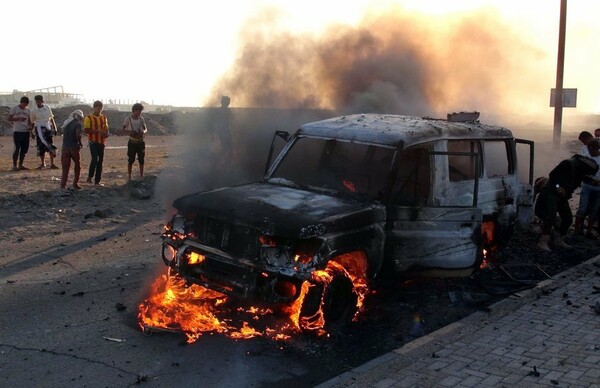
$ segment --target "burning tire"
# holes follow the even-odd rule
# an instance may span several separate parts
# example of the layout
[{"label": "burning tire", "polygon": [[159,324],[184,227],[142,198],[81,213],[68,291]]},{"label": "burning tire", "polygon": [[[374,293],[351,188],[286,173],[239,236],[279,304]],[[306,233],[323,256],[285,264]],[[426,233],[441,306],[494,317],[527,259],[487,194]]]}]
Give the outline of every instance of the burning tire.
[{"label": "burning tire", "polygon": [[342,267],[341,270],[337,268],[327,268],[315,283],[310,284],[309,288],[304,297],[300,312],[300,326],[303,331],[327,330],[337,328],[349,323],[352,319],[357,310],[358,295],[355,291],[354,286],[347,274]]},{"label": "burning tire", "polygon": [[323,295],[323,301],[322,305],[326,327],[348,324],[356,313],[357,303],[357,297],[351,280],[346,275],[337,275],[332,280],[325,288]]}]

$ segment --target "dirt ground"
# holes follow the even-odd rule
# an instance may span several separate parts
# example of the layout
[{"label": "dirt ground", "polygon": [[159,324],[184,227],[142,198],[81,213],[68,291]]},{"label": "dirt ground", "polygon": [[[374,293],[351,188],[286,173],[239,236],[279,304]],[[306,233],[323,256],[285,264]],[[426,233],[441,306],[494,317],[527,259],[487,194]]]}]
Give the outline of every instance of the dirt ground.
[{"label": "dirt ground", "polygon": [[[30,169],[29,171],[11,171],[13,147],[12,136],[0,136],[0,194],[22,194],[40,191],[50,191],[58,188],[62,171],[48,169],[36,170],[40,163],[40,159],[36,155],[35,140],[31,140],[30,147],[25,159],[24,165]],[[111,136],[107,141],[104,163],[103,182],[108,188],[115,188],[127,182],[127,136]],[[170,143],[173,137],[167,136],[147,136],[146,141],[146,154],[145,169],[146,175],[158,175],[168,154]],[[85,183],[90,160],[90,152],[84,140],[84,146],[81,151],[82,178],[84,189],[89,188]],[[55,142],[59,147],[59,153],[55,161],[60,167],[60,147],[61,137],[56,137]],[[136,161],[133,172],[134,180],[138,177],[138,166]],[[72,184],[73,168],[72,165],[68,184]],[[49,158],[46,154],[46,164],[49,164]]]},{"label": "dirt ground", "polygon": [[[169,141],[173,137],[163,136],[151,136],[147,138],[145,177],[140,180],[137,162],[134,166],[133,181],[128,183],[126,149],[127,137],[110,137],[105,152],[103,179],[104,187],[85,183],[90,159],[89,149],[85,146],[82,150],[81,190],[76,190],[71,187],[73,176],[72,165],[67,185],[68,189],[60,189],[61,170],[45,168],[40,170],[36,169],[40,162],[31,146],[23,164],[31,170],[12,171],[12,159],[13,145],[11,136],[1,136],[0,141],[0,205],[1,221],[0,239],[4,248],[0,253],[0,261],[5,269],[13,266],[15,271],[19,270],[17,263],[23,262],[23,268],[33,268],[47,261],[49,257],[57,257],[56,263],[62,262],[60,250],[68,250],[80,246],[85,246],[85,255],[98,257],[98,262],[103,262],[102,257],[113,257],[116,249],[120,249],[125,258],[130,253],[146,251],[151,245],[157,254],[147,261],[150,266],[160,251],[160,237],[165,212],[154,197],[154,186],[169,151]],[[118,243],[114,242],[112,246],[106,246],[107,234],[117,229],[122,230]],[[23,258],[35,252],[45,252],[37,265]],[[142,228],[143,234],[134,238],[130,233],[138,228]],[[62,263],[67,267],[75,268],[75,263]],[[56,162],[60,166],[59,155]]]}]

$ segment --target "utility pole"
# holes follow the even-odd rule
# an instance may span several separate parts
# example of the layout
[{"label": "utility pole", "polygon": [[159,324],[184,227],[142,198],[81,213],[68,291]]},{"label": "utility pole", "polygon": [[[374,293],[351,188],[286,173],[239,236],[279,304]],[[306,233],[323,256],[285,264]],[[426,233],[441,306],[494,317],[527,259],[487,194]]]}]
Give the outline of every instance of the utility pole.
[{"label": "utility pole", "polygon": [[555,99],[554,104],[555,108],[554,115],[553,142],[554,148],[556,149],[560,148],[563,104],[563,84],[564,66],[565,44],[566,20],[567,0],[561,0],[560,14],[559,35],[558,49],[557,70],[556,78]]}]

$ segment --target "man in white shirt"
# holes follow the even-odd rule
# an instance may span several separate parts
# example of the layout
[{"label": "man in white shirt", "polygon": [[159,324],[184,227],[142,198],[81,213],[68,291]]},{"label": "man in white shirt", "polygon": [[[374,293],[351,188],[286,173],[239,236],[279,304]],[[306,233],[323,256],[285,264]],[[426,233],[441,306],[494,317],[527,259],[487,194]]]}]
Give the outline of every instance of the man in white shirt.
[{"label": "man in white shirt", "polygon": [[24,95],[20,100],[19,104],[11,108],[9,112],[8,121],[12,122],[13,130],[14,151],[12,156],[13,160],[13,170],[29,170],[23,164],[26,153],[27,154],[29,147],[29,137],[34,135],[31,133],[32,128],[30,119],[29,98]]},{"label": "man in white shirt", "polygon": [[144,174],[145,147],[144,136],[147,131],[145,121],[141,114],[144,108],[141,103],[135,103],[132,107],[132,114],[126,118],[123,124],[122,129],[129,134],[128,148],[127,152],[128,158],[128,177],[130,181],[132,178],[132,167],[137,156],[139,167],[140,178],[143,178]]},{"label": "man in white shirt", "polygon": [[34,98],[37,105],[31,109],[31,121],[34,126],[35,134],[37,141],[37,148],[41,163],[38,169],[42,169],[46,166],[45,161],[45,155],[47,152],[50,156],[51,168],[56,169],[60,168],[54,163],[57,147],[53,145],[53,135],[57,128],[51,108],[44,104],[43,96],[37,94]]}]

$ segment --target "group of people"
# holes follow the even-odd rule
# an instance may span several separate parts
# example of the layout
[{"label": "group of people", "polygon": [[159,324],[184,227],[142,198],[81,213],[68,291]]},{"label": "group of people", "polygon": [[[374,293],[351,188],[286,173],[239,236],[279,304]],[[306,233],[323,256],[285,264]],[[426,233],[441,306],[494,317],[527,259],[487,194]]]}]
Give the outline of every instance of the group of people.
[{"label": "group of people", "polygon": [[[80,189],[79,185],[81,166],[80,150],[83,146],[82,139],[85,133],[87,139],[91,157],[87,179],[87,183],[102,186],[102,170],[106,140],[109,136],[109,126],[107,117],[103,113],[103,102],[95,101],[92,107],[92,112],[86,115],[80,110],[73,111],[64,122],[61,127],[63,134],[61,158],[62,175],[60,185],[61,189],[66,187],[72,161],[74,174],[72,184],[73,188]],[[55,163],[58,149],[53,141],[58,131],[51,108],[44,103],[43,96],[37,94],[34,98],[36,106],[29,109],[29,98],[25,96],[20,99],[20,103],[10,110],[8,120],[13,124],[13,137],[15,149],[12,156],[13,162],[13,170],[29,170],[24,165],[24,160],[30,145],[30,139],[36,139],[37,154],[40,159],[40,165],[36,168],[41,169],[46,167],[46,154],[50,155],[50,169],[60,169]],[[141,114],[144,108],[142,104],[136,102],[132,107],[132,113],[123,122],[122,129],[130,135],[127,148],[128,164],[128,179],[132,180],[132,167],[137,157],[139,165],[139,175],[143,178],[145,149],[144,135],[148,130],[144,119]]]},{"label": "group of people", "polygon": [[24,159],[29,147],[29,138],[36,139],[37,152],[41,163],[38,169],[46,167],[45,160],[46,153],[50,154],[50,168],[59,169],[54,162],[57,147],[53,143],[53,137],[57,129],[52,112],[51,108],[44,104],[43,96],[39,95],[34,97],[36,106],[31,109],[28,108],[29,102],[29,98],[25,96],[20,99],[20,103],[9,111],[8,121],[13,123],[13,137],[15,148],[13,155],[13,170],[27,170],[28,168],[24,166]]},{"label": "group of people", "polygon": [[548,177],[538,178],[535,183],[534,191],[536,198],[534,212],[541,222],[541,234],[537,245],[541,250],[551,251],[549,244],[552,240],[554,245],[565,248],[571,248],[564,240],[568,230],[573,223],[573,216],[569,202],[575,190],[581,186],[580,199],[575,219],[575,234],[583,234],[584,224],[587,217],[586,236],[597,239],[597,235],[593,231],[593,227],[598,219],[600,207],[600,128],[597,128],[594,135],[586,131],[580,132],[579,139],[583,145],[580,153],[560,162],[550,173]]}]

